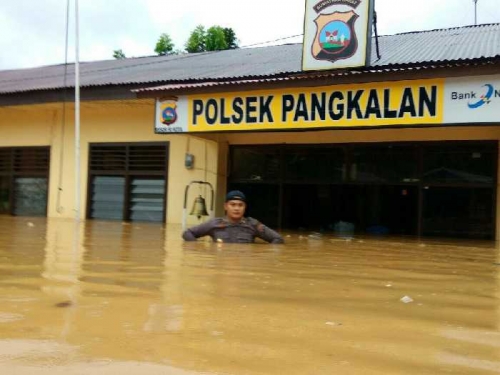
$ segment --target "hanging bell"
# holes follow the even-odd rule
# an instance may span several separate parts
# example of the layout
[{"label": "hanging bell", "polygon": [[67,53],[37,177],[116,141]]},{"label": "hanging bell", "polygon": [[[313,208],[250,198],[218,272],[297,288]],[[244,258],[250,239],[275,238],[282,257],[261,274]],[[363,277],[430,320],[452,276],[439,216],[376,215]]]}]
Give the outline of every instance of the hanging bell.
[{"label": "hanging bell", "polygon": [[205,200],[200,194],[195,200],[193,206],[192,211],[191,209],[190,215],[195,215],[199,219],[203,216],[209,216],[208,212],[207,212]]}]

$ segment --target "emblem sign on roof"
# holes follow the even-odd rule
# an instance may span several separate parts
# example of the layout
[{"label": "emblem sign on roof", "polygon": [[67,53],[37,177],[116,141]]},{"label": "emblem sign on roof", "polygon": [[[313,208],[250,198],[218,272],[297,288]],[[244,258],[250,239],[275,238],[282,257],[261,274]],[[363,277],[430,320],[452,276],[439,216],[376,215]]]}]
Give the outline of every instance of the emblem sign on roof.
[{"label": "emblem sign on roof", "polygon": [[306,0],[302,65],[303,71],[320,70],[325,70],[364,66],[369,65],[374,0]]}]

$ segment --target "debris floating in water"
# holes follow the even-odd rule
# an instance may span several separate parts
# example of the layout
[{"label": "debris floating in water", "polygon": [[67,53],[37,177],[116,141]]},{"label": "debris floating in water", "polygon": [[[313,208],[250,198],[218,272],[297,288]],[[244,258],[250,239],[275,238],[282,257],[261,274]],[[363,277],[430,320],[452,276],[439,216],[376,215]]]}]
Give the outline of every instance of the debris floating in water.
[{"label": "debris floating in water", "polygon": [[36,225],[34,224],[35,223],[29,222],[27,224],[28,227],[33,227]]},{"label": "debris floating in water", "polygon": [[400,301],[404,303],[410,303],[414,301],[411,297],[407,296],[405,296],[401,298]]},{"label": "debris floating in water", "polygon": [[326,325],[335,326],[340,326],[343,324],[339,322],[335,322],[329,321],[325,323]]},{"label": "debris floating in water", "polygon": [[1,312],[0,313],[0,323],[9,323],[21,320],[25,319],[24,318],[24,316],[20,314],[5,313]]},{"label": "debris floating in water", "polygon": [[65,301],[57,303],[56,302],[55,307],[63,308],[66,307],[69,307],[73,305],[74,304],[70,301]]},{"label": "debris floating in water", "polygon": [[310,239],[315,240],[321,240],[322,238],[322,234],[318,232],[314,232],[308,235],[309,240]]}]

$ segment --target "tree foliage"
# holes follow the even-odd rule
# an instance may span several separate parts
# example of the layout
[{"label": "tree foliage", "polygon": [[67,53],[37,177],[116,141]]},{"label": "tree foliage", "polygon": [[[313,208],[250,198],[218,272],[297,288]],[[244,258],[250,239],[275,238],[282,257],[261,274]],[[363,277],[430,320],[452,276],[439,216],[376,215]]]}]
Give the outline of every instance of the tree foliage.
[{"label": "tree foliage", "polygon": [[122,49],[118,49],[113,51],[113,58],[118,59],[124,59],[126,58],[125,54]]},{"label": "tree foliage", "polygon": [[171,38],[167,33],[162,33],[164,34],[161,34],[156,44],[154,51],[159,55],[165,55],[172,54],[174,51],[174,44]]},{"label": "tree foliage", "polygon": [[186,43],[185,48],[188,53],[196,53],[205,51],[206,45],[206,32],[204,26],[198,25],[191,33],[187,42]]},{"label": "tree foliage", "polygon": [[189,38],[186,43],[185,48],[188,53],[195,53],[207,51],[214,51],[232,49],[238,48],[238,41],[235,33],[232,28],[225,28],[215,25],[206,30],[204,26],[198,25],[191,33]]},{"label": "tree foliage", "polygon": [[239,47],[238,45],[238,41],[234,30],[231,28],[224,28],[223,30],[225,38],[227,45],[227,49],[235,49]]},{"label": "tree foliage", "polygon": [[[238,44],[238,40],[234,31],[232,28],[224,28],[218,25],[215,25],[207,29],[202,25],[198,25],[191,33],[187,41],[184,46],[186,53],[196,53],[208,51],[215,51],[239,48]],[[154,52],[159,55],[181,54],[185,52],[176,48],[173,41],[169,34],[164,33],[160,35],[155,47]],[[122,59],[126,58],[125,54],[121,49],[113,50],[113,57],[116,59]]]},{"label": "tree foliage", "polygon": [[227,41],[226,40],[224,30],[221,26],[213,26],[208,29],[206,33],[205,46],[205,51],[213,51],[224,50],[228,49]]}]

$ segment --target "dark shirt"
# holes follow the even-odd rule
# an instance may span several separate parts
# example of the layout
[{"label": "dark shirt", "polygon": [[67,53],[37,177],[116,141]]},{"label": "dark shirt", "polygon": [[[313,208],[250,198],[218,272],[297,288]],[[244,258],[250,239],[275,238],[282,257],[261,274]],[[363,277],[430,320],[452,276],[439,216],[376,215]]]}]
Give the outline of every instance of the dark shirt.
[{"label": "dark shirt", "polygon": [[233,223],[225,218],[215,218],[197,226],[187,229],[182,235],[184,240],[189,241],[194,241],[198,238],[208,235],[216,242],[233,243],[253,243],[256,237],[260,238],[271,243],[284,243],[283,239],[278,233],[264,225],[255,219],[251,218],[243,218],[239,223]]}]

